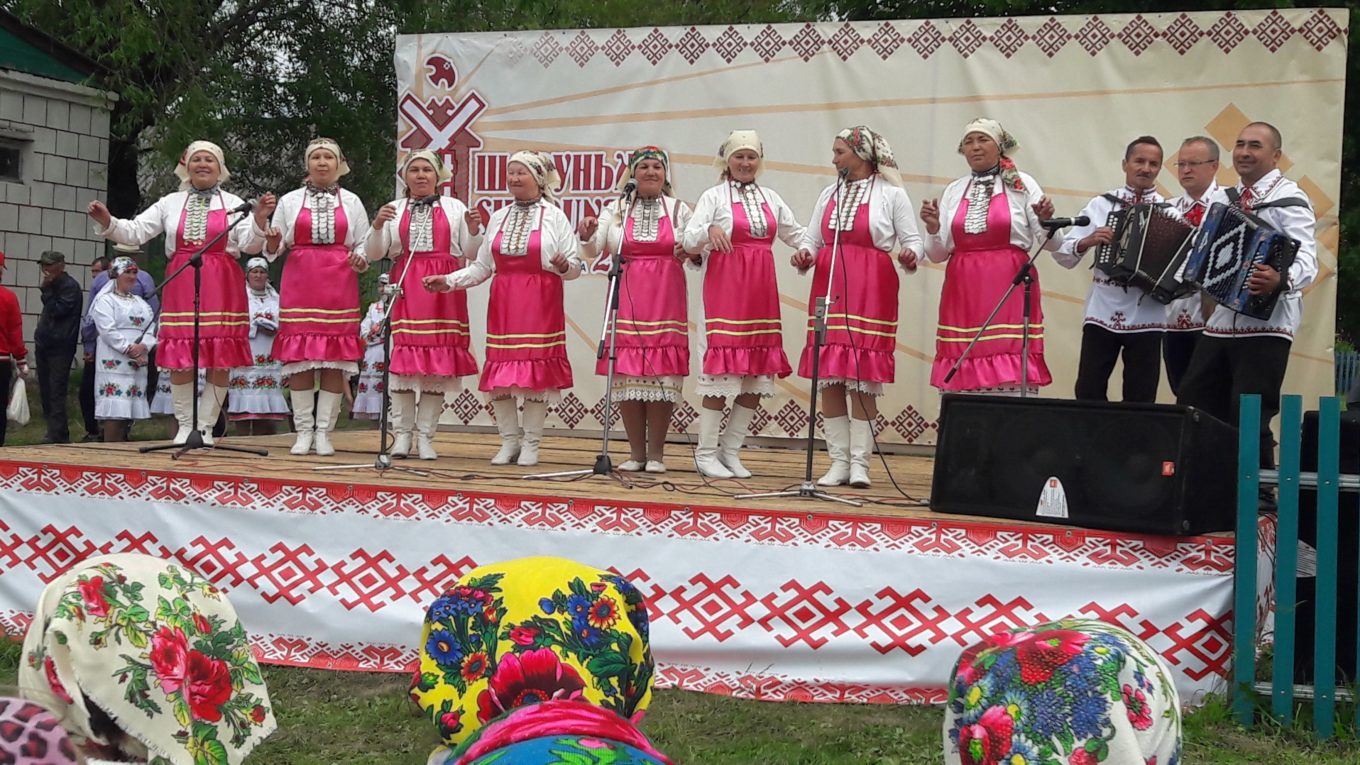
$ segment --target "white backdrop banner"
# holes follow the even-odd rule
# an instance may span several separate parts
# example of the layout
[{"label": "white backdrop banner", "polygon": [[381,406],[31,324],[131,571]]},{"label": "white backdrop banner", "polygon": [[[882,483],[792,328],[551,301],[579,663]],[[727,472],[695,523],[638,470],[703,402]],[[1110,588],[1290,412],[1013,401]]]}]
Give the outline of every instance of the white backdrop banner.
[{"label": "white backdrop banner", "polygon": [[[962,649],[997,631],[1073,615],[1110,621],[1138,634],[1165,658],[1187,703],[1223,687],[1230,670],[1234,550],[1231,537],[1147,537],[1060,527],[1018,526],[947,519],[825,515],[509,495],[447,489],[419,489],[9,462],[0,463],[0,633],[22,634],[43,586],[81,558],[132,551],[182,561],[229,594],[264,661],[321,668],[408,671],[414,666],[424,608],[466,571],[482,564],[530,555],[557,555],[613,570],[629,578],[647,598],[661,686],[761,699],[887,703],[942,702],[951,669]],[[1273,552],[1274,527],[1268,519],[1262,524],[1261,555]],[[1261,565],[1263,596],[1273,567],[1267,558]]]},{"label": "white backdrop banner", "polygon": [[[764,139],[767,160],[762,182],[781,193],[800,216],[808,217],[819,190],[834,179],[829,157],[833,136],[846,125],[867,124],[885,135],[894,149],[916,206],[968,170],[956,149],[963,125],[980,114],[998,119],[1021,143],[1015,162],[1038,179],[1062,215],[1075,215],[1091,197],[1123,183],[1120,161],[1127,142],[1146,133],[1164,143],[1169,168],[1184,137],[1207,134],[1229,150],[1242,126],[1255,119],[1273,122],[1285,136],[1283,170],[1309,193],[1317,210],[1321,274],[1306,296],[1304,326],[1294,345],[1285,390],[1306,395],[1331,394],[1338,238],[1337,222],[1346,45],[1344,8],[1168,14],[695,27],[399,36],[396,49],[399,150],[433,148],[451,161],[455,175],[443,190],[486,212],[506,203],[505,167],[509,154],[526,147],[553,152],[563,179],[563,207],[573,220],[596,213],[613,195],[629,150],[653,143],[671,152],[678,196],[691,201],[717,181],[711,158],[732,128],[755,128]],[[933,444],[940,397],[928,383],[944,268],[930,265],[902,281],[896,376],[882,403],[882,440]],[[567,284],[569,351],[577,382],[551,421],[570,429],[600,427],[604,381],[592,373],[607,280],[596,267],[595,276]],[[1045,396],[1071,397],[1089,270],[1064,270],[1045,255],[1040,264],[1048,362],[1055,379]],[[766,436],[800,437],[805,431],[807,382],[791,376],[763,408],[754,426]],[[786,351],[793,360],[802,349],[809,281],[787,265],[787,249],[777,244]],[[446,423],[491,424],[472,380],[470,390],[452,396]],[[481,354],[487,288],[471,291],[475,353]],[[1165,170],[1158,188],[1168,196],[1180,193],[1173,170]],[[697,414],[691,403],[677,408],[676,425],[686,429]],[[691,317],[698,316],[699,276],[690,274]],[[1236,182],[1229,161],[1224,161],[1219,181]],[[1119,397],[1118,372],[1111,379],[1111,397]]]}]

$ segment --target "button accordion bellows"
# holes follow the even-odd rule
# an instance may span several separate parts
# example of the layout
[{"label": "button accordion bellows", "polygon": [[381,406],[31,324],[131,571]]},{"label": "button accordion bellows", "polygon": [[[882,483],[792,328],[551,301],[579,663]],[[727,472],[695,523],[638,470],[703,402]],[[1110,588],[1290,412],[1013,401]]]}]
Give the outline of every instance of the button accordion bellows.
[{"label": "button accordion bellows", "polygon": [[1195,239],[1185,269],[1187,278],[1224,306],[1236,312],[1261,320],[1269,319],[1284,287],[1269,295],[1251,295],[1247,287],[1247,280],[1256,264],[1263,263],[1286,275],[1298,251],[1301,243],[1284,235],[1262,219],[1237,207],[1215,202],[1206,214]]},{"label": "button accordion bellows", "polygon": [[1180,276],[1195,229],[1171,213],[1164,204],[1138,204],[1111,212],[1108,224],[1115,231],[1111,244],[1098,247],[1094,264],[1114,281],[1141,289],[1160,302],[1166,304],[1193,291],[1193,287],[1182,283]]}]

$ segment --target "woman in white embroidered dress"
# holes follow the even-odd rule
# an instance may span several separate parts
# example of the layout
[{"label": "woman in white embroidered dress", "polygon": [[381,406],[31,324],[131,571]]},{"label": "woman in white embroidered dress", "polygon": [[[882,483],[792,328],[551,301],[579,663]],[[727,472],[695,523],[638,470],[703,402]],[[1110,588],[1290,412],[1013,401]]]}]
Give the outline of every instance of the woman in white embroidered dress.
[{"label": "woman in white embroidered dress", "polygon": [[150,418],[147,400],[147,364],[150,352],[157,344],[153,311],[144,299],[132,293],[139,269],[130,257],[118,257],[111,263],[109,281],[90,305],[89,315],[97,330],[95,390],[96,401],[95,416],[100,422],[105,442],[125,441],[132,420]]},{"label": "woman in white embroidered dress", "polygon": [[236,424],[236,433],[243,435],[273,435],[276,431],[276,423],[287,418],[289,412],[288,403],[282,393],[281,365],[272,354],[279,325],[279,293],[268,281],[268,263],[262,256],[247,261],[246,288],[250,317],[249,341],[254,362],[251,366],[234,369],[231,374],[228,410],[228,419]]}]

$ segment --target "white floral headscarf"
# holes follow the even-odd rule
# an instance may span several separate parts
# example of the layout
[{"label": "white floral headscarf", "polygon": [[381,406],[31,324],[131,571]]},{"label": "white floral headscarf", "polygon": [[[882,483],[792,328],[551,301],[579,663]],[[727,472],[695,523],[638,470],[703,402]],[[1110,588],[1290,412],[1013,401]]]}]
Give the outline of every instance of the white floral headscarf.
[{"label": "white floral headscarf", "polygon": [[888,182],[898,187],[902,187],[902,178],[891,148],[886,139],[866,126],[862,125],[841,130],[836,137],[845,141],[857,156],[873,165],[875,170]]},{"label": "white floral headscarf", "polygon": [[745,149],[753,151],[761,158],[756,170],[756,178],[762,173],[764,168],[764,157],[763,144],[756,130],[732,130],[716,154],[714,165],[720,172],[720,177],[726,177],[729,171],[728,160],[736,152]]},{"label": "white floral headscarf", "polygon": [[557,201],[556,189],[561,185],[561,177],[552,159],[551,155],[545,152],[525,151],[520,151],[511,156],[508,163],[518,163],[527,168],[540,188],[545,200],[553,203]]},{"label": "white floral headscarf", "polygon": [[337,177],[342,177],[350,173],[350,168],[344,155],[337,142],[332,139],[323,137],[312,140],[308,145],[304,154],[304,170],[306,170],[308,161],[313,153],[319,149],[326,149],[333,153],[338,163],[338,170]]},{"label": "white floral headscarf", "polygon": [[154,765],[236,765],[277,727],[263,679],[235,610],[219,590],[181,565],[140,554],[122,554],[86,559],[45,587],[24,642],[18,683],[24,691],[51,705],[81,749],[98,756],[113,743],[94,732],[87,702],[92,702],[146,749],[146,759]]},{"label": "white floral headscarf", "polygon": [[188,168],[189,159],[195,154],[201,151],[207,151],[215,157],[220,167],[220,174],[217,181],[218,185],[225,183],[230,179],[230,173],[225,162],[223,150],[215,143],[203,140],[192,142],[181,156],[174,173],[181,181],[179,190],[183,191],[191,188],[190,176]]},{"label": "white floral headscarf", "polygon": [[400,169],[403,180],[408,167],[414,160],[421,159],[428,161],[435,169],[438,183],[447,183],[452,177],[451,171],[447,169],[439,155],[433,151],[426,149],[409,153],[402,162]]}]

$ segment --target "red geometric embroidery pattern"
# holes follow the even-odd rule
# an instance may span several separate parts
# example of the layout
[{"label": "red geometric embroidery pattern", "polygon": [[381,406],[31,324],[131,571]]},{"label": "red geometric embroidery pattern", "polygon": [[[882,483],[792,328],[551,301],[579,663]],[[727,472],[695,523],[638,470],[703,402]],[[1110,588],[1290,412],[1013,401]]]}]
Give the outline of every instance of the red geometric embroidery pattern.
[{"label": "red geometric embroidery pattern", "polygon": [[655,67],[671,49],[671,44],[668,38],[658,28],[653,28],[636,47],[648,61]]},{"label": "red geometric embroidery pattern", "polygon": [[847,61],[864,44],[864,39],[858,34],[853,25],[847,22],[833,35],[829,41],[830,47],[842,61]]},{"label": "red geometric embroidery pattern", "polygon": [[730,63],[739,55],[746,45],[744,37],[733,27],[729,26],[725,32],[716,39],[713,46],[714,50],[726,63]]},{"label": "red geometric embroidery pattern", "polygon": [[805,63],[820,52],[824,41],[813,25],[808,22],[789,42],[790,46]]},{"label": "red geometric embroidery pattern", "polygon": [[569,45],[567,51],[568,55],[582,68],[586,65],[599,49],[589,33],[582,29]]},{"label": "red geometric embroidery pattern", "polygon": [[1008,59],[1021,49],[1030,38],[1015,18],[1009,18],[992,36],[993,45]]},{"label": "red geometric embroidery pattern", "polygon": [[1187,14],[1182,13],[1162,32],[1162,38],[1179,54],[1183,55],[1189,50],[1204,36],[1203,32]]},{"label": "red geometric embroidery pattern", "polygon": [[1278,11],[1271,11],[1264,20],[1257,25],[1254,32],[1264,47],[1272,53],[1276,53],[1293,35],[1295,31]]},{"label": "red geometric embroidery pattern", "polygon": [[762,60],[767,63],[775,57],[784,46],[784,41],[781,35],[771,25],[767,25],[753,41],[752,48]]},{"label": "red geometric embroidery pattern", "polygon": [[1298,30],[1310,45],[1320,52],[1328,45],[1339,37],[1343,35],[1343,31],[1326,11],[1318,9]]},{"label": "red geometric embroidery pattern", "polygon": [[1155,42],[1158,36],[1157,30],[1142,16],[1138,15],[1119,33],[1118,38],[1135,56],[1139,56]]},{"label": "red geometric embroidery pattern", "polygon": [[626,60],[633,50],[633,45],[628,37],[627,33],[620,28],[607,40],[602,49],[609,60],[617,67]]}]

